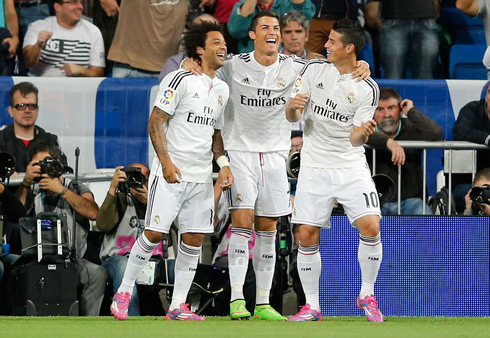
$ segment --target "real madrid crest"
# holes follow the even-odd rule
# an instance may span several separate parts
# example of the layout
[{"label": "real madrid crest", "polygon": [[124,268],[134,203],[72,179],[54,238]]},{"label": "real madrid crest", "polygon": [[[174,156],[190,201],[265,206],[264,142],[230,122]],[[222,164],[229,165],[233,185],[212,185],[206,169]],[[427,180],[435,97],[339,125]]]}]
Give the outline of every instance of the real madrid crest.
[{"label": "real madrid crest", "polygon": [[285,80],[283,78],[279,78],[277,84],[278,88],[285,88],[286,84]]},{"label": "real madrid crest", "polygon": [[354,103],[354,93],[350,93],[346,96],[345,101],[345,102],[350,104]]},{"label": "real madrid crest", "polygon": [[243,202],[243,198],[241,194],[237,194],[236,199],[236,201],[240,203],[241,202]]},{"label": "real madrid crest", "polygon": [[160,222],[160,218],[158,215],[154,217],[153,222],[155,224],[159,224]]},{"label": "real madrid crest", "polygon": [[223,105],[223,99],[221,95],[219,95],[218,99],[218,103],[221,108]]}]

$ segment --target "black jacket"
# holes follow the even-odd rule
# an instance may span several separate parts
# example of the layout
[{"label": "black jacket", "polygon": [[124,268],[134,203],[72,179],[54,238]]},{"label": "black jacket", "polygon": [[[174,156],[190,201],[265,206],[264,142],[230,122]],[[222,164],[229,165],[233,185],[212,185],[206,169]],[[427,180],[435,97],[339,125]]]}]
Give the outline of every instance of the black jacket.
[{"label": "black jacket", "polygon": [[[0,131],[0,151],[8,152],[16,158],[16,172],[25,172],[29,162],[29,158],[27,148],[24,143],[15,136],[13,123],[2,127]],[[32,141],[40,139],[44,139],[53,143],[59,146],[59,142],[57,136],[48,132],[36,125],[36,129],[34,138]],[[63,151],[61,154],[61,161],[64,166],[67,166],[67,159]]]},{"label": "black jacket", "polygon": [[[443,129],[435,122],[415,108],[408,110],[407,118],[400,119],[401,127],[400,131],[394,139],[396,141],[407,141],[411,140],[428,141],[439,141],[443,136]],[[401,198],[403,200],[410,198],[423,198],[423,189],[422,185],[423,179],[423,175],[421,167],[421,155],[422,151],[418,149],[404,149],[406,157],[405,163],[402,167]],[[390,150],[385,148],[376,150],[376,174],[385,174],[389,176],[395,184],[395,194],[390,202],[397,202],[398,172],[398,167],[393,164],[391,160],[392,155]],[[369,137],[367,144],[374,146],[381,146],[385,147],[390,136],[377,132]],[[372,150],[366,150],[366,156],[370,165],[372,162]]]}]

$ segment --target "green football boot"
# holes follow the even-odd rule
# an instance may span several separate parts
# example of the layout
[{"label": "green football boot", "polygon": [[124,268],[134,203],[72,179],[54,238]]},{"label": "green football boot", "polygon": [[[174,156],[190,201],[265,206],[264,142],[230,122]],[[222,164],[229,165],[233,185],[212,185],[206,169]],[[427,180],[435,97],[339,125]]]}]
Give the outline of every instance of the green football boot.
[{"label": "green football boot", "polygon": [[269,305],[261,305],[255,307],[254,316],[256,318],[262,320],[284,321],[288,319],[287,318],[278,313],[276,310]]},{"label": "green football boot", "polygon": [[251,315],[251,313],[247,310],[245,304],[246,306],[245,300],[236,300],[230,303],[230,316],[232,320],[239,320],[250,319]]}]

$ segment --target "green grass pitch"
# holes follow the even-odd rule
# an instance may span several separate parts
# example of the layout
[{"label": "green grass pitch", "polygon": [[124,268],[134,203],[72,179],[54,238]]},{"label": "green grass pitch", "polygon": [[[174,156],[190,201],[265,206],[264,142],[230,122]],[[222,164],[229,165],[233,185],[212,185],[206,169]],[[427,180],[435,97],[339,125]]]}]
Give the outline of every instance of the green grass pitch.
[{"label": "green grass pitch", "polygon": [[282,337],[286,338],[303,337],[412,337],[420,338],[431,337],[490,337],[490,318],[432,317],[387,317],[385,323],[368,323],[364,317],[325,317],[323,322],[272,322],[255,320],[235,322],[225,317],[208,317],[205,322],[168,322],[164,318],[150,317],[130,318],[123,323],[110,317],[0,317],[0,329],[2,338],[9,337],[108,337],[112,338],[133,337],[143,338],[164,337],[190,337],[194,338],[205,337]]}]

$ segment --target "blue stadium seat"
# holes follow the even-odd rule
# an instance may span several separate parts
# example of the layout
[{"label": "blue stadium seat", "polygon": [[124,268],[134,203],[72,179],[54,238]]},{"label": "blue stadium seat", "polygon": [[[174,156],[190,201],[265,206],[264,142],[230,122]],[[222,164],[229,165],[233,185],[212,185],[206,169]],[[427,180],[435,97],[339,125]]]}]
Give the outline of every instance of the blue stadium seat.
[{"label": "blue stadium seat", "polygon": [[486,49],[486,45],[455,45],[451,47],[450,54],[449,65],[450,79],[468,79],[487,80],[487,72],[482,62],[483,56]]},{"label": "blue stadium seat", "polygon": [[372,72],[371,77],[375,78],[375,71],[374,58],[372,48],[370,44],[366,43],[363,49],[359,52],[358,57],[357,55],[358,60],[363,60],[367,62],[369,64],[371,72]]},{"label": "blue stadium seat", "polygon": [[456,8],[441,8],[441,13],[438,22],[442,26],[449,32],[454,44],[486,44],[485,34],[482,21],[480,17],[472,18],[464,14]]}]

